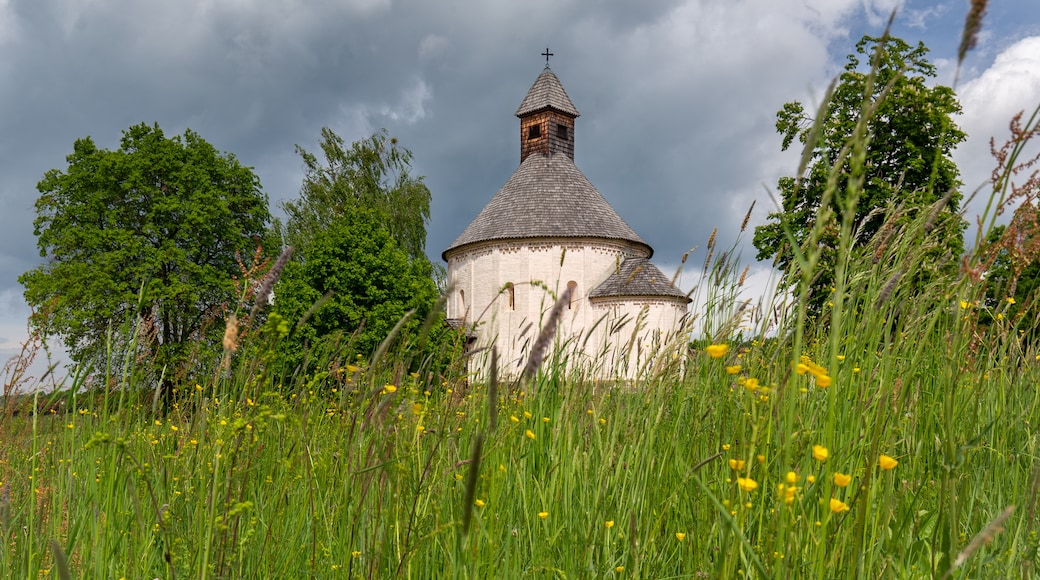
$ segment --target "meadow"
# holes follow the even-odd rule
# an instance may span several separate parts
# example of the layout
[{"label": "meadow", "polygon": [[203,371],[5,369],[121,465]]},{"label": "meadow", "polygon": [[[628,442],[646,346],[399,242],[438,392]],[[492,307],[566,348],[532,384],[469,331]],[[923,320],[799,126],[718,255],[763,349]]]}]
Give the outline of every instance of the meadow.
[{"label": "meadow", "polygon": [[[293,322],[272,318],[241,341],[225,366],[218,355],[201,380],[182,385],[173,408],[163,413],[153,384],[140,380],[133,347],[110,353],[107,367],[72,373],[58,393],[12,394],[20,375],[8,366],[0,428],[0,576],[81,578],[896,578],[1039,577],[1040,556],[1040,353],[1028,304],[986,280],[996,246],[988,242],[999,209],[1034,202],[1039,185],[1023,152],[1040,130],[1040,108],[1010,136],[975,246],[962,258],[957,276],[918,277],[911,274],[934,266],[922,248],[935,243],[932,225],[947,199],[918,214],[890,206],[881,235],[857,245],[851,223],[856,191],[842,196],[833,296],[821,318],[807,315],[804,296],[780,294],[755,308],[744,306],[736,252],[710,249],[697,291],[705,308],[693,317],[701,336],[647,362],[639,382],[593,380],[565,363],[566,345],[557,343],[532,379],[467,381],[467,361],[458,345],[445,343],[447,366],[414,359],[415,351],[391,335],[375,354],[354,353],[349,344],[290,370],[271,363],[271,354]],[[819,256],[811,245],[795,266],[802,279],[812,280]]]}]

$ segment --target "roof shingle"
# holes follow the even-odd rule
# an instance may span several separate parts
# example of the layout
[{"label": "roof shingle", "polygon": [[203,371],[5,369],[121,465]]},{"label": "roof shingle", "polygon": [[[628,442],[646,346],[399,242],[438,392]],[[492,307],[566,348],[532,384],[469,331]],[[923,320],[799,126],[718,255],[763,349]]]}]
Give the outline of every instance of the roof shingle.
[{"label": "roof shingle", "polygon": [[580,114],[569,98],[556,75],[547,66],[537,78],[520,105],[515,115],[518,117],[547,108],[553,109],[576,117]]},{"label": "roof shingle", "polygon": [[566,154],[534,154],[527,157],[509,179],[465,230],[441,255],[446,258],[448,253],[463,246],[484,241],[531,238],[595,238],[627,241],[642,248],[648,256],[652,255],[652,248],[632,230],[601,195]]},{"label": "roof shingle", "polygon": [[624,260],[613,274],[589,293],[589,298],[626,297],[637,296],[652,296],[685,299],[686,303],[691,302],[690,298],[672,284],[671,280],[646,258],[639,258],[631,257]]}]

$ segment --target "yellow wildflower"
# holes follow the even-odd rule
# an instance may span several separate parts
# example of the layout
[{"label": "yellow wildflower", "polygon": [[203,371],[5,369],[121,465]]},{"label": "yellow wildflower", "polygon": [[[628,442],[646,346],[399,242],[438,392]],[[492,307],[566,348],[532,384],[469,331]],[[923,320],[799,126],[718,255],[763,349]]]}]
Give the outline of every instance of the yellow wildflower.
[{"label": "yellow wildflower", "polygon": [[846,487],[851,481],[851,475],[835,472],[833,478],[834,484],[839,487]]},{"label": "yellow wildflower", "polygon": [[829,504],[831,511],[835,513],[840,513],[849,510],[849,506],[844,502],[836,498],[831,498]]},{"label": "yellow wildflower", "polygon": [[819,387],[823,388],[827,388],[831,385],[833,381],[831,377],[827,375],[817,375],[816,378],[816,383]]},{"label": "yellow wildflower", "polygon": [[534,433],[529,429],[525,431],[525,436],[531,440],[535,440],[536,437]]},{"label": "yellow wildflower", "polygon": [[879,466],[884,470],[889,470],[894,469],[898,465],[898,461],[894,458],[890,456],[882,454],[879,459]]},{"label": "yellow wildflower", "polygon": [[798,482],[799,478],[797,474],[793,471],[789,471],[785,476],[785,480],[790,484],[794,484]]},{"label": "yellow wildflower", "polygon": [[821,445],[814,445],[812,449],[812,457],[818,461],[823,462],[827,460],[829,456],[829,450]]},{"label": "yellow wildflower", "polygon": [[540,512],[537,514],[540,519],[544,520],[548,518],[549,514],[548,512]]},{"label": "yellow wildflower", "polygon": [[729,374],[736,374],[740,372],[742,368],[741,365],[731,365],[725,367],[725,371]]},{"label": "yellow wildflower", "polygon": [[704,348],[705,350],[710,357],[716,359],[725,356],[728,351],[729,347],[727,344],[712,344]]},{"label": "yellow wildflower", "polygon": [[750,478],[738,478],[737,481],[738,486],[742,491],[750,492],[758,488],[758,483]]},{"label": "yellow wildflower", "polygon": [[679,541],[683,541],[686,537],[686,533],[681,532],[677,532],[675,535],[676,537]]},{"label": "yellow wildflower", "polygon": [[386,394],[391,394],[395,392],[396,392],[397,388],[395,385],[388,384],[384,386],[383,393]]},{"label": "yellow wildflower", "polygon": [[745,461],[737,459],[729,459],[729,466],[733,469],[737,471],[743,470],[745,465]]},{"label": "yellow wildflower", "polygon": [[612,520],[608,520],[604,522],[605,527],[608,528],[608,529],[613,527],[615,522]]},{"label": "yellow wildflower", "polygon": [[475,501],[475,505],[478,507],[483,507],[487,504],[481,499],[476,499]]}]

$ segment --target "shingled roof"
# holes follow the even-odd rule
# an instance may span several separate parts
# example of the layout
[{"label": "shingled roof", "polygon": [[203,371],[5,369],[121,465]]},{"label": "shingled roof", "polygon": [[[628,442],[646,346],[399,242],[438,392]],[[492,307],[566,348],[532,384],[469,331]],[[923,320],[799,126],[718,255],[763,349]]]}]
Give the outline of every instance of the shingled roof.
[{"label": "shingled roof", "polygon": [[577,118],[580,114],[569,98],[561,83],[554,73],[546,66],[527,93],[515,114],[518,117],[547,108],[553,109]]},{"label": "shingled roof", "polygon": [[515,172],[464,231],[441,255],[446,259],[450,252],[465,245],[494,240],[534,238],[595,238],[627,241],[644,249],[648,257],[652,255],[653,249],[633,231],[595,188],[567,155],[560,153],[531,155],[524,160]]},{"label": "shingled roof", "polygon": [[684,299],[687,304],[692,300],[672,284],[671,280],[646,258],[637,258],[631,257],[624,260],[613,274],[589,293],[589,299],[616,297],[651,296]]}]

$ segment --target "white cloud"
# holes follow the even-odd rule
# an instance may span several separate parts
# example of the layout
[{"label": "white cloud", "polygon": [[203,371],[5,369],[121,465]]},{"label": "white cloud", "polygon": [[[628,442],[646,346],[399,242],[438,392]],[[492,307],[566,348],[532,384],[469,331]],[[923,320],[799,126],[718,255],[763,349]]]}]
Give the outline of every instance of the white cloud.
[{"label": "white cloud", "polygon": [[[965,83],[958,93],[963,112],[958,121],[961,127],[968,135],[968,139],[956,151],[954,157],[961,171],[968,192],[989,182],[994,161],[990,153],[990,138],[995,139],[998,148],[1009,135],[1008,124],[1013,116],[1024,110],[1027,117],[1040,103],[1040,35],[1022,39],[1007,48],[997,56],[992,65],[977,77]],[[969,214],[980,211],[986,199],[980,199]],[[1040,144],[1033,144],[1031,151],[1035,154]]]}]

